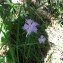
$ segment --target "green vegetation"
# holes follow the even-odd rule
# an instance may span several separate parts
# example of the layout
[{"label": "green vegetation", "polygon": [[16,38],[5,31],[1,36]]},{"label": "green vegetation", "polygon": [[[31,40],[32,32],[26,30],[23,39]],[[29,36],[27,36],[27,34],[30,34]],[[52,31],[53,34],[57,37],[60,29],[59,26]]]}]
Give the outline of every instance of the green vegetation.
[{"label": "green vegetation", "polygon": [[[57,18],[61,24],[63,23],[62,20],[63,19],[62,16],[63,16],[62,13],[63,7],[62,9],[63,3],[60,3],[63,1],[57,0],[54,2],[53,0],[49,0],[45,1],[46,2],[40,0],[39,3],[37,0],[36,4],[32,3],[30,2],[32,1],[28,1],[27,4],[26,2],[27,6],[24,5],[24,1],[23,4],[19,4],[15,3],[17,4],[10,2],[5,2],[5,1],[0,3],[0,40],[1,38],[0,43],[1,41],[0,47],[0,51],[4,50],[6,51],[1,52],[0,55],[0,63],[44,63],[44,58],[45,58],[47,53],[50,48],[50,46],[48,42],[48,36],[46,32],[45,31],[46,28],[52,23],[50,17],[52,18],[53,16],[56,20]],[[26,19],[32,19],[33,21],[38,23],[39,25],[37,27],[38,30],[37,33],[33,33],[33,32],[29,35],[27,35],[27,32],[21,28],[24,26]],[[42,34],[46,39],[47,40],[43,43],[39,43],[38,39]],[[43,15],[42,11],[44,11],[48,13],[47,15],[46,13]],[[42,6],[43,8],[43,9],[41,8]],[[62,17],[59,17],[60,16]]]}]

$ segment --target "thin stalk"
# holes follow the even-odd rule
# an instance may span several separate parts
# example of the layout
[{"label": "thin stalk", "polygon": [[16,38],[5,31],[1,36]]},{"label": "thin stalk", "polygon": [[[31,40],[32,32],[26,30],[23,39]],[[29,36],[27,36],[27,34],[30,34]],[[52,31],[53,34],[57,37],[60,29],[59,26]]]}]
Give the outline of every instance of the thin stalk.
[{"label": "thin stalk", "polygon": [[29,44],[25,44],[19,45],[19,47],[24,46],[28,46],[37,45],[39,43],[27,43]]},{"label": "thin stalk", "polygon": [[[16,47],[17,57],[18,63],[20,63],[19,58],[18,48],[19,36],[19,31],[20,21],[18,21],[17,32],[16,43]],[[21,6],[20,7],[19,14],[18,15],[18,19],[20,16],[21,10]]]}]

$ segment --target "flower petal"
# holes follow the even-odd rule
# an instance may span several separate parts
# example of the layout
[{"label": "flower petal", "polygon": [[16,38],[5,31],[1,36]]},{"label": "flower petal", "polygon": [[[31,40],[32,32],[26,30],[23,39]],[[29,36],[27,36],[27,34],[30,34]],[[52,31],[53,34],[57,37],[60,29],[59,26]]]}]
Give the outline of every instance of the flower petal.
[{"label": "flower petal", "polygon": [[44,36],[42,34],[40,38],[44,38]]},{"label": "flower petal", "polygon": [[37,33],[37,27],[35,26],[39,25],[39,24],[30,19],[26,19],[26,21],[23,27],[21,28],[23,29],[28,33],[26,34],[31,34],[32,32]]},{"label": "flower petal", "polygon": [[23,30],[27,30],[29,27],[29,25],[25,24],[24,25],[22,28]]},{"label": "flower petal", "polygon": [[33,21],[32,26],[35,26],[40,25],[38,23],[34,22]]},{"label": "flower petal", "polygon": [[44,43],[46,39],[42,34],[41,37],[38,39],[39,43]]},{"label": "flower petal", "polygon": [[36,27],[32,27],[31,31],[37,33],[37,29],[38,30]]},{"label": "flower petal", "polygon": [[31,34],[32,32],[30,28],[26,30],[27,34]]},{"label": "flower petal", "polygon": [[29,19],[26,19],[26,23],[30,25],[32,24],[33,20]]},{"label": "flower petal", "polygon": [[38,39],[39,43],[42,43],[42,40],[40,38]]}]

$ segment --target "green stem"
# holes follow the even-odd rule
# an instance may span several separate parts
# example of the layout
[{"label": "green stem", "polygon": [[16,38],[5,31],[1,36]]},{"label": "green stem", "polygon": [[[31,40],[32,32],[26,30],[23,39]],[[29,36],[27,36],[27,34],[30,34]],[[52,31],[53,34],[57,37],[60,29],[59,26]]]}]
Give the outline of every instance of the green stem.
[{"label": "green stem", "polygon": [[[18,21],[17,32],[16,43],[16,47],[17,57],[18,63],[21,63],[19,62],[19,58],[18,47],[19,37],[19,33],[20,21]],[[21,6],[20,7],[19,14],[18,15],[18,19],[20,16],[21,10]]]}]

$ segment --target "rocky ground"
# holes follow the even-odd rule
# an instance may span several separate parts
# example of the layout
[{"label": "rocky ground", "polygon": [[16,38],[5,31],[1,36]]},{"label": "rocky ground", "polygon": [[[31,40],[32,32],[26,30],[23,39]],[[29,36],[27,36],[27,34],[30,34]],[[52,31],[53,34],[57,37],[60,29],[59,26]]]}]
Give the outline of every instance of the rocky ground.
[{"label": "rocky ground", "polygon": [[47,27],[46,31],[48,35],[48,38],[49,42],[53,44],[47,55],[45,59],[45,62],[43,63],[63,63],[63,26],[62,26],[55,21],[55,25],[54,23],[53,26],[48,26],[48,29]]}]

